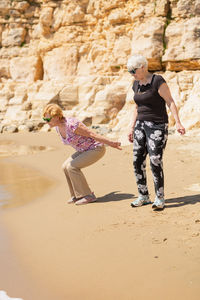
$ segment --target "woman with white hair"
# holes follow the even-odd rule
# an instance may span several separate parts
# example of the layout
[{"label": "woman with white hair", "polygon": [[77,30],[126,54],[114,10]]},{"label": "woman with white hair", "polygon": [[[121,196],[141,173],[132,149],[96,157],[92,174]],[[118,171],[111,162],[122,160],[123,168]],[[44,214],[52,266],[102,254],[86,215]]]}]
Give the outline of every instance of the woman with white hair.
[{"label": "woman with white hair", "polygon": [[155,191],[156,195],[155,200],[152,206],[153,209],[163,209],[165,205],[164,194],[164,183],[163,164],[162,159],[163,155],[163,151],[166,145],[168,134],[168,117],[166,109],[166,103],[175,119],[177,131],[181,134],[185,134],[185,129],[182,125],[179,118],[177,108],[171,94],[168,86],[164,78],[160,75],[153,74],[148,71],[148,63],[145,57],[141,55],[135,55],[130,57],[127,64],[128,71],[135,79],[132,88],[134,92],[134,99],[136,106],[133,116],[132,126],[128,136],[130,142],[133,142],[133,163],[139,195],[138,198],[131,203],[131,207],[136,207],[151,203],[149,196],[146,178],[146,156],[149,154],[151,168],[153,176]]}]

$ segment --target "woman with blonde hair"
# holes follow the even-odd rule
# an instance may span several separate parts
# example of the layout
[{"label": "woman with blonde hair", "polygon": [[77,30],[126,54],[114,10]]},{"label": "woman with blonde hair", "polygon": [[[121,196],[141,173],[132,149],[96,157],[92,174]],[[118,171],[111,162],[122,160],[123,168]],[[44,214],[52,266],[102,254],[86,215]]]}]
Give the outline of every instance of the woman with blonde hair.
[{"label": "woman with blonde hair", "polygon": [[96,201],[96,198],[94,194],[90,189],[85,177],[82,172],[81,169],[90,165],[94,163],[100,159],[104,155],[106,150],[104,143],[114,148],[121,150],[122,148],[120,147],[121,143],[112,141],[92,131],[88,128],[81,122],[78,119],[70,117],[66,118],[64,117],[62,109],[56,104],[49,104],[44,108],[43,115],[43,120],[48,123],[51,128],[55,127],[63,143],[67,145],[71,145],[76,151],[73,155],[66,160],[63,165],[63,170],[65,174],[70,191],[71,197],[68,201],[68,203],[74,203],[78,205],[90,203]]},{"label": "woman with blonde hair", "polygon": [[175,119],[177,131],[181,134],[185,134],[185,129],[182,125],[179,118],[177,108],[171,94],[168,86],[165,80],[162,76],[148,72],[148,63],[145,57],[141,55],[134,55],[129,58],[127,65],[128,71],[135,79],[132,88],[134,92],[134,100],[136,104],[136,108],[134,112],[131,129],[128,136],[130,142],[133,142],[133,163],[139,195],[137,199],[131,203],[131,206],[136,207],[151,203],[149,199],[149,195],[146,180],[146,156],[149,154],[151,170],[152,170],[155,190],[156,195],[155,200],[152,206],[153,209],[163,209],[165,205],[164,194],[164,178],[162,158],[163,156],[163,151],[166,145],[168,134],[168,117],[166,109],[166,103]]}]

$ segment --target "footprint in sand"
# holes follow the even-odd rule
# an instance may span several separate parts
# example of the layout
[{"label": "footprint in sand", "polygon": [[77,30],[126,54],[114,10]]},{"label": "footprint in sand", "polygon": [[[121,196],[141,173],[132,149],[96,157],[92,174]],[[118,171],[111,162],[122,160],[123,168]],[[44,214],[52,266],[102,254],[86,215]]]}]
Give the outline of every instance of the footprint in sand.
[{"label": "footprint in sand", "polygon": [[152,244],[160,244],[167,241],[167,238],[160,239],[152,238]]}]

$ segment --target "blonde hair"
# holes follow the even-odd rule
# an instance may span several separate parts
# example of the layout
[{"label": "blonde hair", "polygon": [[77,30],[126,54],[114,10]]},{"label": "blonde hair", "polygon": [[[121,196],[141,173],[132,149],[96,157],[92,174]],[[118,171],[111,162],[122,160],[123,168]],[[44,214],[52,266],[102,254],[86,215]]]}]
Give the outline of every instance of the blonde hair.
[{"label": "blonde hair", "polygon": [[128,71],[130,71],[134,69],[143,67],[148,68],[148,63],[147,59],[143,56],[139,54],[136,54],[132,56],[128,59],[127,65]]},{"label": "blonde hair", "polygon": [[63,112],[59,105],[55,104],[49,104],[46,106],[45,107],[43,111],[43,116],[45,117],[46,114],[48,114],[52,117],[57,116],[61,119],[64,117],[63,114]]}]

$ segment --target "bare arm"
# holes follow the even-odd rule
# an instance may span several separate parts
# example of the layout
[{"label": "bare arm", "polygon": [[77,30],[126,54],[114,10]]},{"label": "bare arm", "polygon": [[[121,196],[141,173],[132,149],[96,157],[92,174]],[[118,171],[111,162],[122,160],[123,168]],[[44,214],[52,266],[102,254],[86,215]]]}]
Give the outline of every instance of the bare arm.
[{"label": "bare arm", "polygon": [[137,117],[138,113],[137,110],[137,106],[136,104],[133,114],[133,118],[131,126],[131,129],[129,131],[128,138],[131,143],[133,142],[133,133]]},{"label": "bare arm", "polygon": [[112,147],[117,149],[122,150],[120,142],[115,142],[108,139],[94,132],[80,123],[75,131],[75,134],[81,135],[83,136],[92,138],[101,143],[106,144]]},{"label": "bare arm", "polygon": [[165,83],[164,83],[159,87],[158,92],[160,95],[166,102],[175,120],[176,124],[177,131],[181,134],[185,134],[185,128],[183,127],[179,118],[178,111],[175,103],[171,95],[170,90],[167,84]]}]

